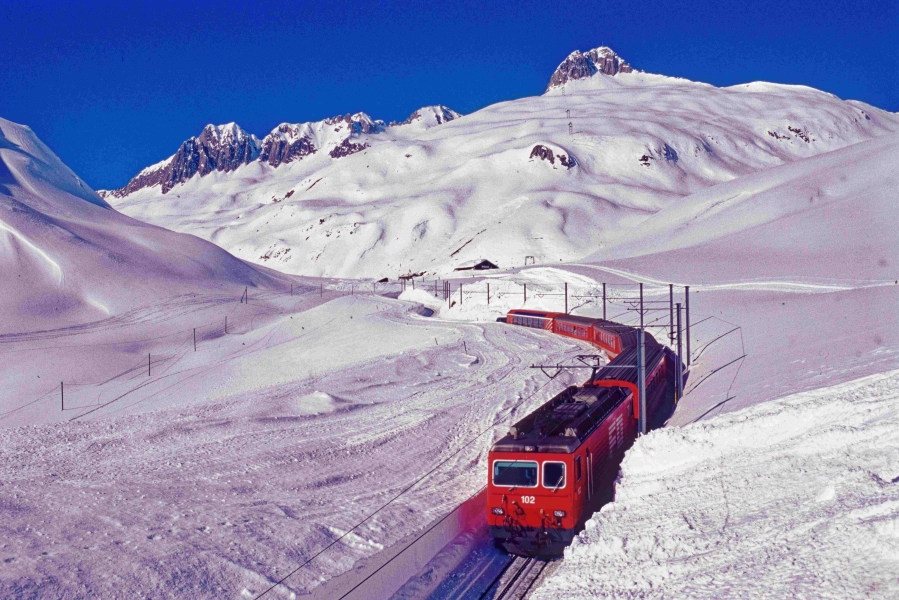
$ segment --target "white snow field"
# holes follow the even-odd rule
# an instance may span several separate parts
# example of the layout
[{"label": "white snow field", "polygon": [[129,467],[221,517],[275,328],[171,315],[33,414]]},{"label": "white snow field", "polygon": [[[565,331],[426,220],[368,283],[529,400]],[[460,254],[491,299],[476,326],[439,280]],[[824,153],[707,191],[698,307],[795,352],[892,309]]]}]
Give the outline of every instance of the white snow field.
[{"label": "white snow field", "polygon": [[[758,83],[722,88],[681,79],[636,72],[571,81],[541,96],[500,103],[428,129],[416,122],[355,136],[353,142],[370,146],[352,155],[333,159],[326,150],[337,141],[324,140],[320,151],[274,168],[258,159],[233,171],[198,175],[164,193],[158,184],[122,197],[106,196],[119,210],[142,220],[213,241],[236,256],[293,274],[378,278],[412,272],[445,274],[465,262],[486,257],[503,268],[521,266],[529,255],[540,265],[581,259],[604,247],[617,234],[629,235],[650,215],[710,186],[899,130],[899,115],[806,87]],[[292,126],[303,131],[324,131],[322,122]]]},{"label": "white snow field", "polygon": [[899,370],[837,386],[806,392],[681,428],[661,429],[639,440],[625,458],[615,501],[605,506],[567,550],[561,566],[531,598],[535,599],[654,598],[894,598],[899,596]]}]

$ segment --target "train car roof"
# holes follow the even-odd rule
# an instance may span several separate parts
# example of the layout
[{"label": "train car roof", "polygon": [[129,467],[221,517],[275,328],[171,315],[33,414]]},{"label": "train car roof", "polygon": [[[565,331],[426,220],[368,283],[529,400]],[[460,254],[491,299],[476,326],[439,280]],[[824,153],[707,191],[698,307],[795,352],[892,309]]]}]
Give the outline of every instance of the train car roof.
[{"label": "train car roof", "polygon": [[501,452],[573,453],[580,445],[589,433],[616,407],[628,396],[622,388],[604,388],[593,386],[573,387],[567,389],[513,425],[507,434],[493,445],[492,451]]},{"label": "train car roof", "polygon": [[[637,328],[632,326],[619,323],[612,321],[599,318],[573,315],[563,313],[554,318],[560,322],[575,323],[581,325],[601,328],[621,333],[635,332]],[[645,332],[645,335],[649,336],[648,332]]]},{"label": "train car roof", "polygon": [[[581,387],[573,386],[560,393],[514,424],[506,435],[493,445],[492,452],[574,453],[581,444],[609,414],[630,396],[630,391],[624,386],[604,387],[589,384]],[[635,384],[637,379],[636,361],[637,349],[631,348],[621,354],[607,365],[599,369],[590,381],[617,380]],[[664,348],[652,339],[645,344],[647,373],[655,369],[664,358]]]},{"label": "train car roof", "polygon": [[545,318],[548,316],[554,317],[564,313],[553,312],[551,311],[541,311],[526,309],[512,309],[508,310],[509,314],[517,315],[530,316],[541,317]]},{"label": "train car roof", "polygon": [[585,317],[567,314],[562,314],[558,316],[555,319],[561,322],[575,323],[587,326],[591,326],[598,321],[596,318]]}]

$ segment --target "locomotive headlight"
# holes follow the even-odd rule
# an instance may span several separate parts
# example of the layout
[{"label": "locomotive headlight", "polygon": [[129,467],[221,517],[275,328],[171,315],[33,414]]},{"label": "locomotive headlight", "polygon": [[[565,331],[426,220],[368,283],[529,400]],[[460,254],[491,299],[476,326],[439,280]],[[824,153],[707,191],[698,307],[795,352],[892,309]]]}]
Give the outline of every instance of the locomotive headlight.
[{"label": "locomotive headlight", "polygon": [[553,510],[553,515],[560,518],[566,516],[566,511],[562,510],[555,510],[554,512]]},{"label": "locomotive headlight", "polygon": [[500,507],[496,507],[491,509],[491,512],[495,515],[503,515],[504,513],[504,509]]}]

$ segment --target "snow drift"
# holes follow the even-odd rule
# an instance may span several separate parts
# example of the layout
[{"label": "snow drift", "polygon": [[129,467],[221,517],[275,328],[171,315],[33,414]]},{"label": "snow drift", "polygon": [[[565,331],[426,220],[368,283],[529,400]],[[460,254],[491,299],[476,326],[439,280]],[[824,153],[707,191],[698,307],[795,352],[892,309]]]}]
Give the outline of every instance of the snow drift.
[{"label": "snow drift", "polygon": [[249,265],[212,244],[190,235],[179,234],[139,222],[115,211],[71,171],[28,128],[0,119],[0,277],[15,284],[0,298],[0,332],[19,331],[47,324],[75,323],[110,316],[167,296],[273,283],[280,277],[267,270]]},{"label": "snow drift", "polygon": [[899,416],[899,372],[895,371],[834,387],[803,393],[686,427],[660,430],[640,439],[625,458],[616,499],[593,518],[565,554],[561,568],[532,596],[537,599],[648,598],[892,598],[899,594]]}]

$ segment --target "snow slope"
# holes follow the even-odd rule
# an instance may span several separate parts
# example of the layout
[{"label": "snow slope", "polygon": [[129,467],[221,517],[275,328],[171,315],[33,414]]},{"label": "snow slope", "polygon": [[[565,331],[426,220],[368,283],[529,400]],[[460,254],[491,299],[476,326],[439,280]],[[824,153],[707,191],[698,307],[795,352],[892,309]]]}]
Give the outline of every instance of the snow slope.
[{"label": "snow slope", "polygon": [[649,598],[896,598],[899,588],[899,370],[836,386],[803,393],[686,427],[659,430],[639,440],[625,458],[615,500],[594,517],[566,553],[561,567],[532,597],[536,599]]},{"label": "snow slope", "polygon": [[165,297],[188,293],[235,291],[244,286],[286,285],[287,280],[263,268],[248,265],[212,244],[192,236],[175,233],[134,220],[115,211],[72,172],[28,128],[0,119],[0,278],[16,284],[0,297],[0,333],[82,322],[112,316]]},{"label": "snow slope", "polygon": [[[710,398],[724,399],[736,395],[725,407],[732,410],[799,391],[823,387],[894,368],[899,362],[899,261],[899,214],[895,206],[899,183],[894,167],[899,138],[893,134],[755,174],[696,193],[647,220],[637,237],[614,240],[577,272],[599,278],[615,278],[659,284],[691,285],[694,330],[693,354],[720,335],[743,326],[711,346],[694,370],[694,380],[700,380],[716,368],[746,353],[748,357],[704,382],[700,395],[686,398],[673,422],[686,423],[700,416],[711,406]],[[735,370],[740,369],[739,378],[731,389]],[[677,301],[685,302],[680,288]]]},{"label": "snow slope", "polygon": [[890,283],[899,277],[899,213],[895,205],[899,184],[895,158],[899,152],[899,136],[890,134],[834,151],[769,169],[699,191],[645,220],[636,232],[620,232],[588,260],[614,267],[616,259],[628,259],[627,266],[647,273],[665,271],[668,277],[677,277],[701,264],[703,282],[790,277],[812,280],[843,280]]},{"label": "snow slope", "polygon": [[527,255],[546,265],[585,257],[606,246],[618,231],[631,232],[650,215],[710,186],[897,131],[898,116],[806,87],[758,83],[722,88],[685,80],[635,72],[570,81],[540,96],[501,103],[426,130],[413,124],[354,133],[353,144],[369,146],[353,154],[336,158],[319,151],[275,168],[259,160],[230,171],[194,177],[164,194],[159,186],[139,190],[122,198],[108,197],[121,211],[143,220],[208,239],[244,259],[298,274],[379,278],[409,272],[447,273],[460,264],[485,257],[505,268],[522,265]]}]

